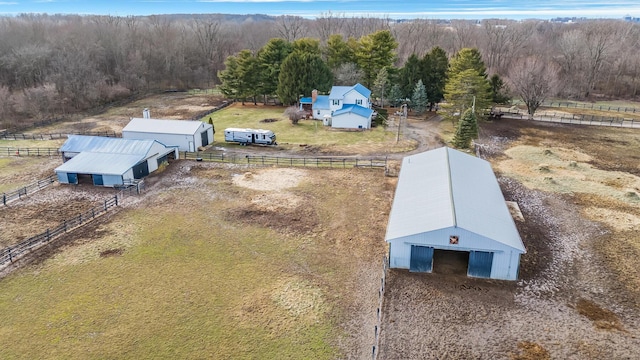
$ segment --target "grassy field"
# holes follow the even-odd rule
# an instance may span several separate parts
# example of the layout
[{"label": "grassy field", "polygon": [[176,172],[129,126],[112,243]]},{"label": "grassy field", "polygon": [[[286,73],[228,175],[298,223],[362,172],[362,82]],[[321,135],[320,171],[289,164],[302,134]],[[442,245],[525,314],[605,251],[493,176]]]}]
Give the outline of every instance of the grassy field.
[{"label": "grassy field", "polygon": [[42,179],[52,174],[54,168],[62,164],[62,160],[57,157],[32,157],[0,157],[0,193],[15,190],[37,180]]},{"label": "grassy field", "polygon": [[[285,108],[272,106],[252,105],[242,105],[237,103],[231,106],[201,119],[205,121],[212,118],[216,131],[214,141],[220,143],[224,142],[224,135],[223,130],[230,127],[249,128],[258,128],[271,130],[276,134],[278,143],[282,145],[293,144],[303,144],[324,147],[338,147],[346,148],[369,147],[374,146],[380,150],[395,151],[406,151],[408,145],[404,143],[399,145],[395,144],[395,132],[386,130],[382,127],[378,127],[364,131],[346,131],[333,129],[322,125],[322,122],[314,120],[302,120],[295,126],[283,115]],[[262,122],[266,119],[274,119],[278,121]]]},{"label": "grassy field", "polygon": [[[246,359],[331,359],[370,351],[370,343],[362,345],[355,340],[374,328],[364,327],[359,315],[374,320],[380,271],[379,260],[384,252],[383,221],[365,226],[354,224],[354,218],[373,219],[388,210],[389,188],[380,171],[292,170],[298,179],[284,188],[261,191],[238,186],[232,182],[238,172],[202,164],[181,174],[163,174],[174,183],[179,179],[188,186],[175,185],[171,192],[161,185],[148,193],[144,203],[122,211],[110,222],[93,229],[85,229],[75,243],[38,266],[26,268],[0,281],[0,345],[3,359],[34,358],[82,359],[91,358],[170,359],[179,358]],[[354,199],[352,207],[340,207],[347,199]],[[260,179],[262,171],[246,178]],[[334,183],[353,184],[335,189]],[[280,180],[290,174],[275,173]]]}]

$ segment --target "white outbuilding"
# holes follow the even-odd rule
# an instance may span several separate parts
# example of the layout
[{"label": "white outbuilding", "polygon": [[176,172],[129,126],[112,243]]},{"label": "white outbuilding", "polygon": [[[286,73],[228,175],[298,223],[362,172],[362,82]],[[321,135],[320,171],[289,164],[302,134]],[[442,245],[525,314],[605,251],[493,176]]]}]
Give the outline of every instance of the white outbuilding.
[{"label": "white outbuilding", "polygon": [[214,130],[213,126],[200,121],[184,120],[170,120],[143,118],[133,118],[124,128],[122,131],[123,138],[132,139],[147,139],[156,140],[168,146],[178,146],[179,151],[186,151],[193,152],[200,147],[208,145],[213,142]]},{"label": "white outbuilding", "polygon": [[64,163],[55,169],[59,182],[69,184],[89,183],[98,186],[110,187],[129,184],[150,174],[170,159],[177,159],[177,147],[170,147],[153,140],[128,139],[105,137],[74,135],[70,135],[67,140],[60,149]]},{"label": "white outbuilding", "polygon": [[431,272],[439,261],[445,262],[453,256],[464,259],[467,276],[507,280],[517,280],[521,254],[525,253],[525,248],[489,162],[450,148],[444,147],[406,157],[403,160],[386,234],[386,240],[389,244],[389,262],[391,268],[408,269],[413,272]]}]

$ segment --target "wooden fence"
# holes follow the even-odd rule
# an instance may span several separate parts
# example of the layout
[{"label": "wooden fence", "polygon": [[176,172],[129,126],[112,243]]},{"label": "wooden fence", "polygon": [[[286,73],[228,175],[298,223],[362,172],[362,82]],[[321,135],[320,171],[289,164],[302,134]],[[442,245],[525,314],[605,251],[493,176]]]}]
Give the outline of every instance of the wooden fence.
[{"label": "wooden fence", "polygon": [[68,137],[68,135],[83,135],[92,136],[115,137],[121,137],[121,134],[113,131],[88,131],[86,132],[76,132],[54,133],[33,134],[23,133],[10,133],[6,132],[0,133],[0,140],[45,140],[64,139]]},{"label": "wooden fence", "polygon": [[[541,105],[541,107],[552,108],[572,108],[591,109],[599,111],[613,112],[636,113],[640,113],[640,108],[630,107],[617,106],[613,105],[597,105],[592,103],[588,104],[586,103],[564,102],[545,101]],[[522,101],[514,101],[515,104],[519,105],[523,105]]]},{"label": "wooden fence", "polygon": [[125,197],[134,193],[136,189],[130,188],[122,190],[115,195],[104,200],[100,205],[93,208],[70,219],[64,221],[54,228],[48,228],[44,231],[17,244],[0,250],[0,268],[13,262],[30,251],[34,250],[67,232],[91,222],[99,216],[104,214],[114,207],[119,206]]},{"label": "wooden fence", "polygon": [[226,154],[222,153],[218,154],[198,152],[181,152],[181,158],[186,159],[200,161],[222,162],[226,163],[269,166],[312,167],[337,168],[385,168],[387,164],[387,158],[372,158],[366,159],[354,157],[321,157],[315,158],[295,157],[259,156],[239,154]]},{"label": "wooden fence", "polygon": [[0,147],[0,156],[57,156],[62,155],[58,148],[30,148],[8,147]]},{"label": "wooden fence", "polygon": [[[569,114],[563,113],[559,114],[555,112],[545,111],[540,111],[535,113],[533,120],[548,122],[573,124],[607,126],[615,127],[640,128],[640,120],[630,118],[602,116],[578,114]],[[521,119],[527,119],[530,117],[526,112],[501,108],[499,110],[503,117]]]},{"label": "wooden fence", "polygon": [[225,101],[224,103],[219,106],[215,107],[211,109],[198,114],[191,119],[193,120],[199,120],[210,114],[223,109],[230,105],[234,103],[234,101]]},{"label": "wooden fence", "polygon": [[383,317],[382,311],[384,302],[384,297],[386,281],[387,271],[389,267],[388,260],[389,260],[388,256],[384,256],[382,260],[382,274],[380,283],[380,287],[378,293],[378,305],[377,310],[376,325],[374,325],[374,343],[371,354],[373,360],[377,359],[379,352],[380,336],[381,328]]},{"label": "wooden fence", "polygon": [[9,202],[14,200],[19,199],[24,196],[31,194],[48,186],[52,184],[57,181],[57,176],[58,175],[54,174],[44,179],[39,180],[19,189],[4,193],[0,194],[0,200],[5,207]]}]

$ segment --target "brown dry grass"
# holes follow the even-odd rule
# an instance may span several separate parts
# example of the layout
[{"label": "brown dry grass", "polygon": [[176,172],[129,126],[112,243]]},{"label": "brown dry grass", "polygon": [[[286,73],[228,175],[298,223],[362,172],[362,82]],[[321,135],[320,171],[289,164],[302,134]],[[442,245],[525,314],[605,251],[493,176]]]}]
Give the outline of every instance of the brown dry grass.
[{"label": "brown dry grass", "polygon": [[511,360],[550,360],[551,358],[550,354],[544,347],[537,343],[528,341],[523,341],[518,343],[518,348],[520,352],[517,354],[511,354]]},{"label": "brown dry grass", "polygon": [[611,330],[615,329],[616,330],[624,331],[619,318],[616,314],[609,310],[603,308],[597,304],[590,300],[580,298],[577,302],[576,307],[577,311],[582,315],[593,321],[595,326],[600,329]]}]

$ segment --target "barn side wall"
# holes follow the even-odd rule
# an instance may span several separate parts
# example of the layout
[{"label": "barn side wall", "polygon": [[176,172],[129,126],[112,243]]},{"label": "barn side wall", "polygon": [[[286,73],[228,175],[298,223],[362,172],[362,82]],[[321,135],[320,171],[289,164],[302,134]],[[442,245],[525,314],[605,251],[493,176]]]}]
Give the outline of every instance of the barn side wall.
[{"label": "barn side wall", "polygon": [[189,151],[189,142],[195,142],[195,147],[200,146],[196,144],[201,143],[201,139],[194,140],[194,135],[174,134],[160,134],[149,132],[137,132],[123,131],[123,138],[132,139],[145,139],[156,140],[161,143],[168,146],[179,146],[179,151]]},{"label": "barn side wall", "polygon": [[367,130],[370,126],[370,122],[367,118],[351,113],[345,113],[332,117],[332,128],[344,128],[357,129],[360,127]]}]

